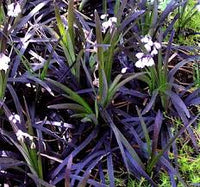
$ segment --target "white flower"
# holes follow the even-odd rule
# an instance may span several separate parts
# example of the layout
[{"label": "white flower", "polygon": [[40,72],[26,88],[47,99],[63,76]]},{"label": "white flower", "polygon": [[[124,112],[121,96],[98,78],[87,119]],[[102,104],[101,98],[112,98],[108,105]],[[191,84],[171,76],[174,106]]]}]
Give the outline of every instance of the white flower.
[{"label": "white flower", "polygon": [[10,58],[3,53],[0,53],[0,70],[2,70],[7,71],[9,67],[8,63],[10,62]]},{"label": "white flower", "polygon": [[19,141],[20,142],[24,142],[24,138],[22,134],[22,131],[20,130],[18,130],[16,134],[18,142]]},{"label": "white flower", "polygon": [[99,87],[99,78],[95,78],[93,82],[93,85],[97,87]]},{"label": "white flower", "polygon": [[135,64],[136,67],[139,68],[144,68],[145,66],[145,65],[142,61],[142,59],[139,59]]},{"label": "white flower", "polygon": [[144,36],[141,40],[142,43],[148,43],[149,41],[149,39],[150,37],[146,35],[147,36]]},{"label": "white flower", "polygon": [[121,72],[122,74],[126,73],[126,72],[128,68],[127,67],[123,67],[125,68],[122,68]]},{"label": "white flower", "polygon": [[117,23],[117,18],[116,17],[112,17],[108,19],[113,23]]},{"label": "white flower", "polygon": [[152,57],[153,56],[158,54],[158,52],[156,48],[154,47],[152,51],[151,52]]},{"label": "white flower", "polygon": [[108,18],[108,14],[102,14],[100,17],[102,20],[106,18],[107,16]]},{"label": "white flower", "polygon": [[153,66],[155,64],[154,61],[153,56],[158,54],[158,49],[162,48],[161,47],[161,44],[157,42],[153,42],[151,36],[147,35],[145,35],[142,39],[141,37],[141,42],[144,43],[144,46],[147,51],[147,54],[145,54],[141,52],[140,52],[135,55],[138,59],[138,60],[135,64],[136,67],[140,68],[144,68],[145,66],[150,67],[148,66]]},{"label": "white flower", "polygon": [[108,28],[113,26],[113,24],[117,23],[117,18],[115,17],[110,17],[108,20],[108,21],[103,22],[102,25],[102,32],[104,32],[105,33]]},{"label": "white flower", "polygon": [[145,54],[140,52],[135,55],[138,59],[141,59],[144,55]]},{"label": "white flower", "polygon": [[31,88],[36,88],[36,86],[29,83],[26,83],[25,86]]},{"label": "white flower", "polygon": [[141,39],[142,44],[143,43],[145,43],[145,44],[144,46],[149,53],[151,51],[151,47],[152,47],[154,43],[152,41],[151,37],[147,35],[145,36]]},{"label": "white flower", "polygon": [[20,130],[19,129],[16,133],[16,134],[18,141],[22,141],[23,143],[24,139],[25,138],[29,138],[32,142],[33,140],[33,136],[29,135],[29,134],[24,132]]},{"label": "white flower", "polygon": [[18,123],[21,123],[21,120],[19,115],[17,114],[13,114],[9,116],[9,121],[12,121],[15,125],[18,121]]},{"label": "white flower", "polygon": [[30,148],[33,149],[37,148],[36,147],[35,143],[32,141],[31,144]]},{"label": "white flower", "polygon": [[154,42],[154,45],[156,49],[160,49],[161,48],[161,44],[157,42]]},{"label": "white flower", "polygon": [[109,21],[105,21],[107,22],[103,22],[102,25],[102,31],[105,33],[108,28],[112,26],[111,22]]},{"label": "white flower", "polygon": [[150,46],[153,46],[153,43],[151,39],[150,38],[147,44]]},{"label": "white flower", "polygon": [[151,47],[148,43],[144,45],[144,46],[149,53],[151,51]]},{"label": "white flower", "polygon": [[142,43],[145,43],[149,45],[149,46],[153,46],[152,38],[149,36],[148,35],[144,36],[141,40]]},{"label": "white flower", "polygon": [[139,68],[144,68],[145,66],[150,67],[148,66],[153,66],[154,65],[154,61],[151,55],[147,55],[146,57],[143,53],[137,53],[136,56],[138,59],[138,60],[135,64],[136,67]]},{"label": "white flower", "polygon": [[19,3],[17,2],[18,3],[13,3],[8,5],[8,10],[7,15],[11,17],[16,17],[20,14],[18,13],[21,13],[21,8]]},{"label": "white flower", "polygon": [[1,152],[1,157],[8,157],[7,153],[4,151]]},{"label": "white flower", "polygon": [[151,57],[145,57],[147,58],[143,58],[143,62],[145,59],[146,63],[145,61],[146,64],[145,65],[149,67],[149,66],[153,66],[155,64],[153,58]]}]

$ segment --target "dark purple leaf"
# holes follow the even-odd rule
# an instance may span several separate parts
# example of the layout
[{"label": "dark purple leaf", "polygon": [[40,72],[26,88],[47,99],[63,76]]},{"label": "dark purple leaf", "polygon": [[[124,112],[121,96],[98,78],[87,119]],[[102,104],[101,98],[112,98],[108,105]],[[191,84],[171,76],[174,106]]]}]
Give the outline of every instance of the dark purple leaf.
[{"label": "dark purple leaf", "polygon": [[190,113],[185,104],[179,96],[175,93],[171,91],[167,91],[165,92],[171,99],[172,103],[175,107],[178,113],[179,110],[184,111],[184,112],[189,119],[190,117]]},{"label": "dark purple leaf", "polygon": [[[80,163],[78,168],[76,169],[75,174],[75,175],[79,175],[80,172],[84,170],[85,166],[86,168],[87,170],[87,167],[86,166],[90,163],[95,159],[98,157],[100,157],[106,154],[106,152],[104,151],[99,151],[95,153],[94,152],[91,156],[87,156],[86,158],[87,159],[81,162],[83,163]],[[74,186],[75,181],[76,180],[72,179],[71,184],[71,186]]]},{"label": "dark purple leaf", "polygon": [[149,181],[149,183],[150,183],[154,186],[158,186],[151,178],[143,169],[138,163],[136,160],[135,161],[126,149],[126,154],[132,166],[133,167],[134,167],[139,174]]},{"label": "dark purple leaf", "polygon": [[71,154],[74,157],[83,149],[96,137],[98,130],[98,128],[95,128],[85,140],[77,147],[76,148],[73,152],[72,150],[72,153],[64,159],[62,163],[53,171],[52,175],[52,179],[56,177],[61,170],[67,165],[69,157]]},{"label": "dark purple leaf", "polygon": [[192,62],[200,60],[200,56],[193,56],[191,57],[186,59],[180,62],[176,65],[175,65],[173,69],[171,70],[170,71],[168,75],[168,79],[171,84],[173,82],[175,73],[182,67],[186,64]]},{"label": "dark purple leaf", "polygon": [[70,187],[70,179],[72,164],[73,164],[72,161],[73,163],[73,158],[71,154],[69,157],[69,158],[66,169],[65,173],[66,171],[65,176],[65,187]]},{"label": "dark purple leaf", "polygon": [[133,22],[140,16],[146,12],[143,10],[139,11],[138,11],[132,14],[127,18],[120,24],[120,27],[118,32],[121,33],[127,25],[131,23],[132,22]]},{"label": "dark purple leaf", "polygon": [[159,136],[161,127],[163,118],[162,113],[161,114],[160,109],[157,113],[153,127],[154,130],[153,131],[152,147],[152,153],[153,157],[155,155],[157,151],[156,152]]},{"label": "dark purple leaf", "polygon": [[154,105],[158,94],[158,90],[155,90],[152,94],[152,96],[149,102],[143,110],[141,114],[143,115],[147,113],[153,106]]},{"label": "dark purple leaf", "polygon": [[112,155],[112,151],[110,147],[110,142],[106,142],[105,144],[107,155],[108,153],[107,160],[108,175],[109,177],[109,185],[114,187],[115,185],[115,180],[113,179],[115,179],[114,175],[113,162]]}]

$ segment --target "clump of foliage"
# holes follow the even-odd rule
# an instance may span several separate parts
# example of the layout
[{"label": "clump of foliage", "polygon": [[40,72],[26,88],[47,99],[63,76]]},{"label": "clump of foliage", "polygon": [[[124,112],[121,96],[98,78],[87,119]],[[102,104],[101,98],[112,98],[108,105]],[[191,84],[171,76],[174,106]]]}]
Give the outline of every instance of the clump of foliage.
[{"label": "clump of foliage", "polygon": [[[56,1],[49,0],[27,1],[18,1],[0,2],[0,37],[0,90],[0,111],[1,169],[0,176],[3,184],[13,186],[17,185],[46,186],[115,186],[128,183],[128,178],[134,178],[133,184],[156,186],[160,185],[163,173],[169,175],[170,184],[174,187],[178,183],[184,186],[188,184],[180,170],[184,167],[179,159],[180,151],[180,145],[179,140],[187,138],[194,150],[193,154],[198,154],[199,150],[198,137],[195,130],[199,116],[198,106],[200,102],[200,89],[195,82],[198,77],[191,70],[192,66],[199,66],[200,56],[194,53],[197,48],[181,47],[177,35],[183,27],[176,27],[184,15],[179,13],[187,7],[187,0],[167,2],[162,10],[159,6],[159,1],[133,1],[123,0],[95,2],[85,1],[78,2],[73,0],[65,1],[60,0]],[[179,121],[178,125],[173,119]]]},{"label": "clump of foliage", "polygon": [[[199,184],[200,182],[200,172],[199,174],[200,168],[199,169],[200,165],[199,163],[200,159],[199,154],[195,155],[195,151],[191,145],[188,145],[188,143],[187,138],[182,138],[184,137],[177,139],[178,145],[179,143],[180,149],[178,152],[179,152],[177,156],[177,160],[180,173],[180,174],[184,180],[185,181],[186,181],[189,186],[194,186]],[[171,186],[170,179],[169,175],[165,172],[160,172],[160,176],[159,177],[160,181],[159,186],[165,187],[169,187]],[[140,180],[140,182],[132,179],[129,179],[128,183],[128,187],[141,186],[152,186],[150,185],[149,185],[147,180],[143,179]],[[197,138],[197,142],[198,146],[200,144],[199,129],[199,123],[196,129],[195,128],[195,133]],[[174,155],[172,154],[168,156],[170,157],[170,159],[174,160]],[[178,186],[182,186],[182,184],[180,182],[176,185]],[[175,120],[176,123],[181,123],[179,122]]]}]

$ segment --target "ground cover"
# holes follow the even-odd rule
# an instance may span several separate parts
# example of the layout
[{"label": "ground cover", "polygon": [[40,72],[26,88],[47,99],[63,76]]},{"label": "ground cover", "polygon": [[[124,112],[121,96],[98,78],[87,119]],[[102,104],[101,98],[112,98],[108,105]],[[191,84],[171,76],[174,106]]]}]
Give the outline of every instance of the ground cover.
[{"label": "ground cover", "polygon": [[0,185],[13,186],[131,186],[198,186],[200,182],[200,160],[199,156],[200,138],[200,123],[199,119],[200,111],[200,48],[199,44],[200,6],[199,1],[186,0],[164,1],[111,0],[93,1],[57,0],[21,0],[19,1],[0,1],[0,151]]}]

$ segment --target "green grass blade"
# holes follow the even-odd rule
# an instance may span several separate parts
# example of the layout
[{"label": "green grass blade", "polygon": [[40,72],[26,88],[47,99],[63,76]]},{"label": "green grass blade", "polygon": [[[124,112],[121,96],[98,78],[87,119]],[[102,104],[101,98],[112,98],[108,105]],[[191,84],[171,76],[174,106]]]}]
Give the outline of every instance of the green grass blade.
[{"label": "green grass blade", "polygon": [[74,46],[75,39],[74,26],[74,0],[69,0],[68,7],[68,18],[67,16],[68,20],[68,30],[73,46]]},{"label": "green grass blade", "polygon": [[144,135],[147,145],[147,150],[150,157],[151,154],[151,141],[149,135],[148,130],[143,118],[142,117],[141,113],[137,106],[136,107],[136,108],[140,121]]},{"label": "green grass blade", "polygon": [[103,48],[100,46],[97,45],[101,45],[103,42],[101,27],[100,19],[98,14],[96,10],[95,11],[95,18],[96,30],[97,46],[97,54],[99,75],[99,94],[100,100],[102,99],[103,95],[103,78],[102,69],[104,72],[104,59]]},{"label": "green grass blade", "polygon": [[[58,6],[55,3],[55,13],[57,24],[59,31],[59,32],[61,36],[63,45],[62,45],[65,50],[65,53],[68,60],[69,65],[72,65],[75,60],[75,54],[72,40],[70,36],[69,31],[67,31],[62,21]],[[74,71],[74,68],[72,68],[72,73],[76,73]]]},{"label": "green grass blade", "polygon": [[75,92],[71,90],[71,89],[60,83],[51,79],[47,78],[46,80],[51,83],[57,87],[61,89],[66,93],[67,93],[69,98],[72,98],[70,99],[78,103],[84,107],[86,112],[90,114],[93,114],[93,111],[92,110],[86,101]]}]

